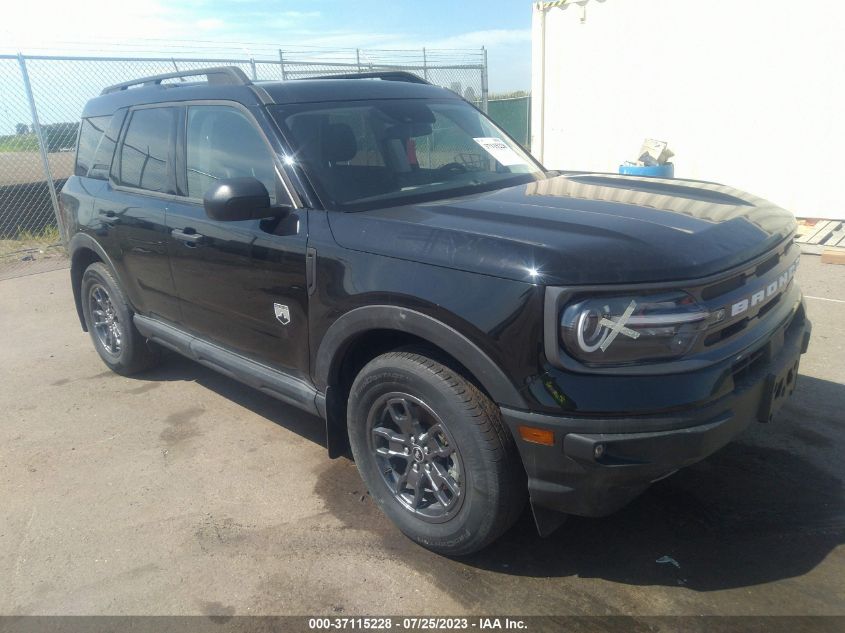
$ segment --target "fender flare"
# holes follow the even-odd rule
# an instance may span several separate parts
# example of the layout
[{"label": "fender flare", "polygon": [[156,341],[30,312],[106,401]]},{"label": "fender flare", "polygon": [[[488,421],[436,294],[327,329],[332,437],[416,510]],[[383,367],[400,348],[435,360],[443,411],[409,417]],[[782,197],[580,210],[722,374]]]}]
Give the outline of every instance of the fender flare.
[{"label": "fender flare", "polygon": [[[89,235],[85,233],[76,233],[69,241],[67,245],[67,249],[71,264],[71,275],[73,296],[78,315],[83,331],[87,331],[87,327],[85,323],[80,294],[80,282],[83,271],[76,271],[73,264],[76,253],[82,249],[88,249],[96,253],[100,260],[108,266],[122,284],[112,260],[106,252],[102,245]],[[75,275],[79,275],[79,279],[75,279]]]},{"label": "fender flare", "polygon": [[330,326],[321,341],[316,356],[314,378],[319,390],[325,392],[330,385],[345,351],[358,335],[377,329],[395,330],[419,337],[446,351],[465,367],[490,395],[497,404],[518,408],[525,408],[524,401],[516,387],[498,365],[474,343],[455,329],[424,313],[394,305],[373,305],[356,308],[344,314]]}]

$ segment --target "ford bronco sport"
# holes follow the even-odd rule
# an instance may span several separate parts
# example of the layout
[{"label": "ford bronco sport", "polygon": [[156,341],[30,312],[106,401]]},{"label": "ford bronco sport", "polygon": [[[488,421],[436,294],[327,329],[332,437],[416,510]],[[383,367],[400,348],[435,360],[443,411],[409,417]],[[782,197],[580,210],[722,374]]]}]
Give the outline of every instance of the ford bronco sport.
[{"label": "ford bronco sport", "polygon": [[237,68],[224,67],[147,78],[107,88],[84,107],[74,176],[65,183],[61,197],[72,259],[71,280],[79,318],[106,366],[124,375],[151,368],[166,347],[325,420],[329,455],[351,454],[376,504],[406,535],[427,548],[449,555],[469,554],[492,542],[512,524],[529,499],[539,531],[547,535],[567,515],[600,516],[616,511],[656,481],[717,451],[753,421],[769,422],[796,382],[799,359],[808,346],[810,327],[794,276],[798,259],[792,214],[752,195],[713,183],[546,170],[477,109],[451,92],[401,72],[278,82],[252,82]]}]

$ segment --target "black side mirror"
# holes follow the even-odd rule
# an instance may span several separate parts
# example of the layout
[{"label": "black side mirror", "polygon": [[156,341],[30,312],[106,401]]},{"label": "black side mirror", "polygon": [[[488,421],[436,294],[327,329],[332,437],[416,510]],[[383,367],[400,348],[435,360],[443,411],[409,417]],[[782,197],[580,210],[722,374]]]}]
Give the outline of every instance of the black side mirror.
[{"label": "black side mirror", "polygon": [[271,207],[269,195],[265,186],[258,179],[251,177],[240,177],[219,180],[206,192],[203,198],[204,207],[207,215],[212,219],[220,221],[238,221],[252,219],[261,219],[286,214],[290,209],[283,207],[275,208]]}]

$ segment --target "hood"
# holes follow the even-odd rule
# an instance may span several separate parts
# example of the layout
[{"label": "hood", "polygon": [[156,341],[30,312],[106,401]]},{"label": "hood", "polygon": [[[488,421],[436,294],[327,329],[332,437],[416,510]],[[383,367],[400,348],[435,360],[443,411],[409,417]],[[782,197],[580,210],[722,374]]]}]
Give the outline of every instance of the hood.
[{"label": "hood", "polygon": [[556,285],[632,283],[696,279],[735,267],[769,250],[793,233],[797,224],[790,213],[766,201],[730,187],[706,182],[581,173],[564,175],[501,190],[426,203],[361,212],[329,214],[332,232],[339,245],[351,249],[533,283]]}]

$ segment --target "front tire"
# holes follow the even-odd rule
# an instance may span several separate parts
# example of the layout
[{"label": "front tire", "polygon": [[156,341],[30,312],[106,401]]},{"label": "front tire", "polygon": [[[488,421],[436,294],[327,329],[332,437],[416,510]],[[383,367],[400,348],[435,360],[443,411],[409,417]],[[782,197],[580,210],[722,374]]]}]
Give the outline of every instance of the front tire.
[{"label": "front tire", "polygon": [[424,547],[442,554],[456,556],[473,553],[490,544],[514,523],[524,507],[526,496],[525,474],[512,438],[503,423],[497,406],[473,384],[451,368],[427,356],[409,351],[397,351],[378,356],[362,369],[352,385],[348,404],[349,436],[353,455],[362,477],[377,505],[407,536]]},{"label": "front tire", "polygon": [[81,285],[81,295],[84,318],[96,350],[105,364],[113,371],[122,375],[130,375],[155,366],[160,361],[160,350],[148,343],[135,327],[132,318],[132,310],[111,271],[103,263],[95,262],[86,269],[83,275]]}]

